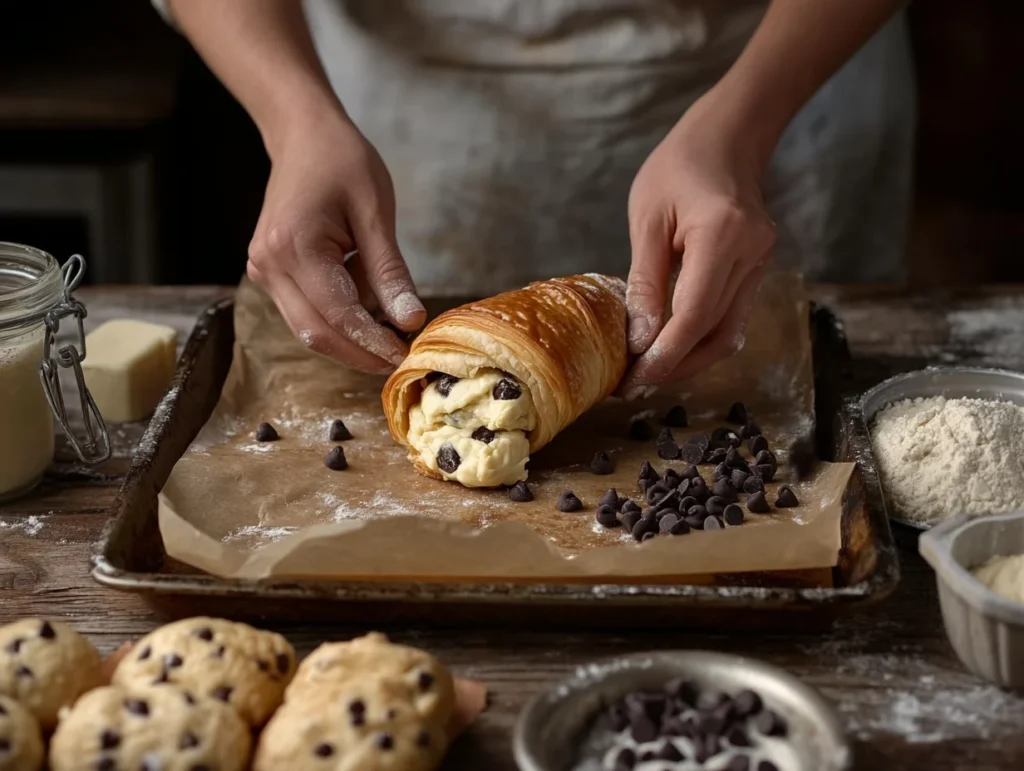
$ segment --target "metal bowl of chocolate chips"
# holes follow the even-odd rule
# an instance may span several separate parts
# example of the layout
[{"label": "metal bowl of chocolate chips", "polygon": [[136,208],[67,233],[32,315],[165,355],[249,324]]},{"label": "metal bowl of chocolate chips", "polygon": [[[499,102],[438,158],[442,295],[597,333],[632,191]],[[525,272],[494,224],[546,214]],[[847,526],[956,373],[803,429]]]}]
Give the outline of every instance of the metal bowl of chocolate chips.
[{"label": "metal bowl of chocolate chips", "polygon": [[677,651],[632,655],[581,667],[576,674],[533,700],[520,715],[514,734],[514,755],[520,771],[790,771],[844,771],[852,765],[852,753],[834,709],[817,692],[784,671],[757,660],[708,651]]}]

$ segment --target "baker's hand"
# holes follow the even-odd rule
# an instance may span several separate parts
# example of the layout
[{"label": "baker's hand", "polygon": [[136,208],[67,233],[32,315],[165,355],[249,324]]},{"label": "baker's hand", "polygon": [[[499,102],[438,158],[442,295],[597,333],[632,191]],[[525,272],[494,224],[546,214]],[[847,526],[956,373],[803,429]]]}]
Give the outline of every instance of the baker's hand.
[{"label": "baker's hand", "polygon": [[[408,332],[421,327],[426,315],[396,243],[394,193],[390,176],[379,154],[344,115],[332,113],[315,121],[298,122],[279,145],[271,149],[272,169],[259,222],[249,248],[248,276],[268,291],[294,334],[311,349],[368,372],[383,373],[391,370],[407,355],[407,347],[392,330],[376,322],[368,310],[378,305],[385,318],[397,328]],[[359,252],[346,262],[344,257],[355,249]]]},{"label": "baker's hand", "polygon": [[[766,212],[760,187],[761,163],[736,134],[723,128],[710,106],[702,99],[692,106],[641,167],[631,188],[628,211],[632,252],[632,261],[627,290],[630,352],[641,355],[619,389],[627,399],[650,395],[660,383],[688,378],[742,348],[746,322],[774,242],[774,226]],[[682,263],[671,299],[671,317],[664,321],[671,276],[681,254]]]}]

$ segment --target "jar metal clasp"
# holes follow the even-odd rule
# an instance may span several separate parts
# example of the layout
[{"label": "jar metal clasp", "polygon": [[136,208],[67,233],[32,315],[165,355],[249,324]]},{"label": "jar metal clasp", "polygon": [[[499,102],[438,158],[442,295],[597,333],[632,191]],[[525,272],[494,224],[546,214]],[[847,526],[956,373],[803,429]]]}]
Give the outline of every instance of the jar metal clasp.
[{"label": "jar metal clasp", "polygon": [[[79,286],[85,271],[85,259],[76,253],[62,266],[63,282],[63,295],[61,301],[44,314],[45,334],[43,356],[40,366],[40,376],[47,401],[80,460],[88,464],[97,464],[109,458],[111,454],[109,433],[97,406],[87,387],[81,363],[86,358],[86,344],[83,321],[87,314],[87,308],[71,294]],[[71,425],[60,384],[60,368],[72,370],[77,384],[85,431],[84,437],[77,437]],[[58,346],[57,337],[61,320],[72,316],[77,324],[77,340]]]}]

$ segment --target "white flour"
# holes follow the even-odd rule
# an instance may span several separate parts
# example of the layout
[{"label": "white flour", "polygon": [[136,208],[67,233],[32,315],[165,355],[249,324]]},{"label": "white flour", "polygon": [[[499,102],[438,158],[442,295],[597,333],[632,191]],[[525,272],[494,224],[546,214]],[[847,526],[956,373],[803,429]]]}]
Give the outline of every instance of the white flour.
[{"label": "white flour", "polygon": [[896,515],[915,522],[938,522],[960,513],[976,514],[1009,511],[1024,505],[1024,409],[1008,402],[934,397],[896,403],[879,412],[872,430],[872,442],[882,481]]}]

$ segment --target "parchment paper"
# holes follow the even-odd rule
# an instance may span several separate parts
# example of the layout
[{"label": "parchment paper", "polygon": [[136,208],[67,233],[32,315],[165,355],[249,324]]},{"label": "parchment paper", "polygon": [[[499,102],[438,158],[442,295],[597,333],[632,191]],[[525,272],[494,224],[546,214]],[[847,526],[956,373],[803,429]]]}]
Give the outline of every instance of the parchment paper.
[{"label": "parchment paper", "polygon": [[[682,402],[689,412],[691,428],[673,431],[680,443],[691,433],[726,425],[723,415],[733,401],[744,400],[777,454],[796,433],[813,425],[813,383],[806,297],[801,282],[791,275],[770,276],[759,297],[743,352],[681,387],[639,403],[611,399],[592,410],[532,458],[529,467],[535,502],[513,504],[503,490],[472,490],[419,476],[389,435],[379,397],[384,378],[360,375],[309,351],[291,335],[268,296],[245,280],[237,291],[235,357],[214,414],[176,466],[160,496],[159,523],[169,556],[224,578],[370,578],[615,580],[624,577],[659,577],[730,572],[808,570],[836,565],[840,541],[841,502],[853,464],[821,464],[812,477],[794,488],[802,505],[767,515],[747,515],[745,524],[720,531],[656,538],[639,545],[620,529],[605,530],[593,520],[598,498],[609,486],[640,499],[636,479],[641,462],[649,459],[659,471],[685,464],[658,460],[653,443],[627,439],[630,416],[653,409],[650,421],[657,432],[667,407]],[[356,438],[342,444],[350,465],[346,471],[330,471],[321,459],[333,446],[326,434],[333,419],[342,418]],[[615,474],[597,477],[587,467],[596,449],[609,451],[616,463]],[[556,511],[556,498],[569,487],[586,503],[584,511],[568,514]],[[282,438],[274,443],[256,443],[252,434],[261,421],[273,422]],[[709,482],[711,466],[700,467]]]}]

